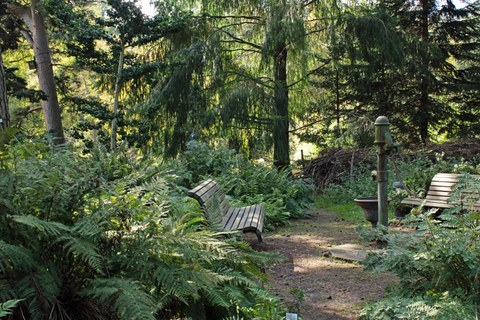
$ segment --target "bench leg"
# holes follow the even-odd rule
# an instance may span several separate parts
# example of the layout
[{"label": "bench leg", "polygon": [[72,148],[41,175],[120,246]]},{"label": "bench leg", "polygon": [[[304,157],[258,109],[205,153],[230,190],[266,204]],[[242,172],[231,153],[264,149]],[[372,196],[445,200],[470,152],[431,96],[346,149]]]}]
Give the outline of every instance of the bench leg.
[{"label": "bench leg", "polygon": [[259,242],[262,243],[263,241],[262,235],[260,231],[256,230],[255,232],[257,236]]}]

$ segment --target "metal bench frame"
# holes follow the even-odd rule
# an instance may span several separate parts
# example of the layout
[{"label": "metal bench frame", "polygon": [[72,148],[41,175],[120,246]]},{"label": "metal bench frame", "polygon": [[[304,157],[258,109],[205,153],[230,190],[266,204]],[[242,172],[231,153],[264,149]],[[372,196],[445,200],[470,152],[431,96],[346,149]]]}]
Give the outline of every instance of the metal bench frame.
[{"label": "metal bench frame", "polygon": [[262,235],[264,216],[264,208],[262,204],[257,204],[240,208],[230,207],[227,198],[217,182],[211,179],[208,179],[199,185],[188,191],[187,195],[197,200],[205,214],[208,215],[214,210],[219,210],[223,217],[222,225],[222,229],[226,231],[232,231],[239,230],[245,232],[254,232],[257,236],[259,242],[263,242]]}]

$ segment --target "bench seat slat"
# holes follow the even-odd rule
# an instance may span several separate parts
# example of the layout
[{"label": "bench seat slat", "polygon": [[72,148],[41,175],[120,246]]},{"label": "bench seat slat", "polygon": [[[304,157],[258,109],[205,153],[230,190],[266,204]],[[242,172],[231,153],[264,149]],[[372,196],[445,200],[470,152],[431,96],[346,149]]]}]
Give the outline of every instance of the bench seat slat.
[{"label": "bench seat slat", "polygon": [[264,209],[262,205],[257,204],[257,205],[252,206],[249,212],[247,220],[247,225],[246,223],[245,227],[256,228],[260,230],[262,230],[263,226],[263,221]]},{"label": "bench seat slat", "polygon": [[441,201],[448,202],[451,198],[452,197],[446,196],[438,196],[428,195],[426,198],[427,201]]},{"label": "bench seat slat", "polygon": [[414,206],[421,205],[424,201],[424,199],[420,198],[404,198],[401,202],[402,204],[411,205],[416,205]]},{"label": "bench seat slat", "polygon": [[224,228],[226,230],[236,230],[235,226],[237,222],[237,220],[241,210],[241,208],[230,208],[227,212],[225,216],[226,218],[223,229]]}]

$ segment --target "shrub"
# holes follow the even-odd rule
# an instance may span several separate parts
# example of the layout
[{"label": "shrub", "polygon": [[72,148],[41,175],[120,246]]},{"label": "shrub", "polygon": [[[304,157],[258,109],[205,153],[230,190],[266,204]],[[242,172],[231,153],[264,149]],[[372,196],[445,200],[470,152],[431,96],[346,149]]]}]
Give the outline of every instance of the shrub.
[{"label": "shrub", "polygon": [[474,313],[474,306],[459,299],[455,299],[445,296],[440,299],[434,299],[427,297],[416,296],[411,298],[397,297],[389,298],[365,307],[362,312],[358,320],[394,320],[398,319],[421,320],[462,320],[475,319]]},{"label": "shrub", "polygon": [[67,147],[52,149],[46,144],[27,141],[6,146],[0,155],[0,301],[16,300],[17,306],[13,310],[13,304],[1,305],[8,319],[64,319],[68,318],[89,319],[165,319],[195,315],[199,319],[216,319],[236,315],[242,316],[254,310],[257,302],[270,297],[273,303],[279,303],[259,284],[264,278],[260,267],[279,259],[274,256],[253,251],[249,246],[233,237],[226,239],[207,228],[203,216],[195,213],[191,202],[186,200],[177,184],[178,178],[162,168],[156,158],[140,159],[130,152],[121,151],[111,154],[97,148],[88,155],[80,156]]},{"label": "shrub", "polygon": [[[480,216],[477,212],[472,212],[458,207],[442,212],[438,220],[430,218],[430,211],[418,216],[411,217],[404,223],[416,231],[412,234],[406,235],[388,235],[389,248],[385,254],[371,255],[366,262],[367,269],[371,270],[391,272],[399,277],[399,283],[388,299],[365,309],[364,319],[472,319],[476,317],[476,312],[480,297],[480,231],[478,227]],[[476,180],[476,191],[480,186],[480,182]]]},{"label": "shrub", "polygon": [[248,160],[241,154],[226,148],[211,149],[203,143],[194,141],[189,143],[187,150],[179,159],[185,168],[179,172],[189,172],[188,176],[192,177],[190,187],[202,180],[212,177],[220,183],[224,192],[234,198],[231,201],[233,205],[248,205],[263,202],[266,208],[265,229],[286,224],[290,218],[305,217],[306,209],[314,204],[311,196],[313,189],[313,184],[308,181],[293,178],[289,170],[279,171],[275,168],[270,168],[263,164],[255,164]]}]

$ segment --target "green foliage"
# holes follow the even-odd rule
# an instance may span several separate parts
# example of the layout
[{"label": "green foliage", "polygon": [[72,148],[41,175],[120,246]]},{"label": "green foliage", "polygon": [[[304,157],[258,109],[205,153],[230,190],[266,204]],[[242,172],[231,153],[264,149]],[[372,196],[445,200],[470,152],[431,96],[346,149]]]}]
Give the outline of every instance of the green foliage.
[{"label": "green foliage", "polygon": [[0,303],[0,317],[3,317],[8,315],[12,313],[12,309],[15,308],[18,303],[22,301],[23,300],[9,300],[3,303]]},{"label": "green foliage", "polygon": [[415,297],[411,298],[397,297],[389,298],[364,308],[359,320],[394,320],[399,319],[422,320],[460,320],[475,319],[474,305],[467,304],[459,299],[452,298],[447,295],[438,299],[433,299],[429,297]]},{"label": "green foliage", "polygon": [[352,201],[347,202],[339,201],[335,198],[332,193],[332,195],[321,195],[315,198],[316,207],[324,209],[328,211],[337,213],[343,220],[355,222],[359,223],[364,221],[362,209],[358,206]]},{"label": "green foliage", "polygon": [[90,155],[79,156],[68,147],[52,149],[45,143],[26,141],[5,145],[0,155],[0,301],[19,300],[15,309],[10,304],[3,307],[12,312],[6,318],[49,319],[82,318],[87,319],[165,319],[196,314],[211,319],[257,312],[256,304],[263,299],[272,299],[259,283],[259,279],[265,279],[259,268],[279,259],[274,255],[256,252],[234,237],[228,238],[209,229],[202,215],[195,213],[193,203],[185,198],[185,188],[178,185],[181,180],[170,171],[163,169],[158,159],[152,157],[138,158],[134,153],[121,151],[110,154],[100,149],[93,149]]},{"label": "green foliage", "polygon": [[351,202],[354,198],[371,196],[376,194],[377,183],[372,179],[371,170],[365,166],[361,166],[354,172],[352,176],[344,177],[343,181],[339,184],[335,184],[331,185],[323,191],[323,195],[328,198],[335,198],[337,202],[342,203],[346,203]]},{"label": "green foliage", "polygon": [[388,233],[389,231],[387,227],[382,225],[377,225],[375,228],[367,227],[363,225],[359,225],[356,229],[356,232],[366,241],[371,242],[376,241],[379,243],[387,243],[389,239],[389,235]]},{"label": "green foliage", "polygon": [[289,170],[278,171],[277,169],[268,167],[264,164],[254,164],[242,155],[226,148],[211,149],[205,144],[193,141],[188,144],[188,148],[180,159],[185,166],[187,172],[191,172],[192,184],[208,177],[214,177],[221,185],[225,193],[232,196],[231,202],[233,206],[248,205],[258,203],[264,203],[266,210],[265,227],[270,228],[286,224],[289,218],[305,217],[306,213],[305,209],[313,204],[311,197],[313,186],[309,181],[294,179]]},{"label": "green foliage", "polygon": [[[480,217],[476,211],[468,211],[468,205],[463,208],[458,206],[448,210],[444,210],[438,219],[432,219],[429,212],[408,218],[404,223],[414,231],[408,234],[384,235],[388,242],[388,250],[384,253],[369,256],[366,262],[367,270],[386,271],[397,275],[399,282],[391,293],[389,298],[365,309],[363,319],[474,319],[480,298],[479,293],[480,283],[479,279],[480,261],[480,235],[478,227]],[[477,190],[480,185],[479,180],[469,179],[468,185]]]}]

